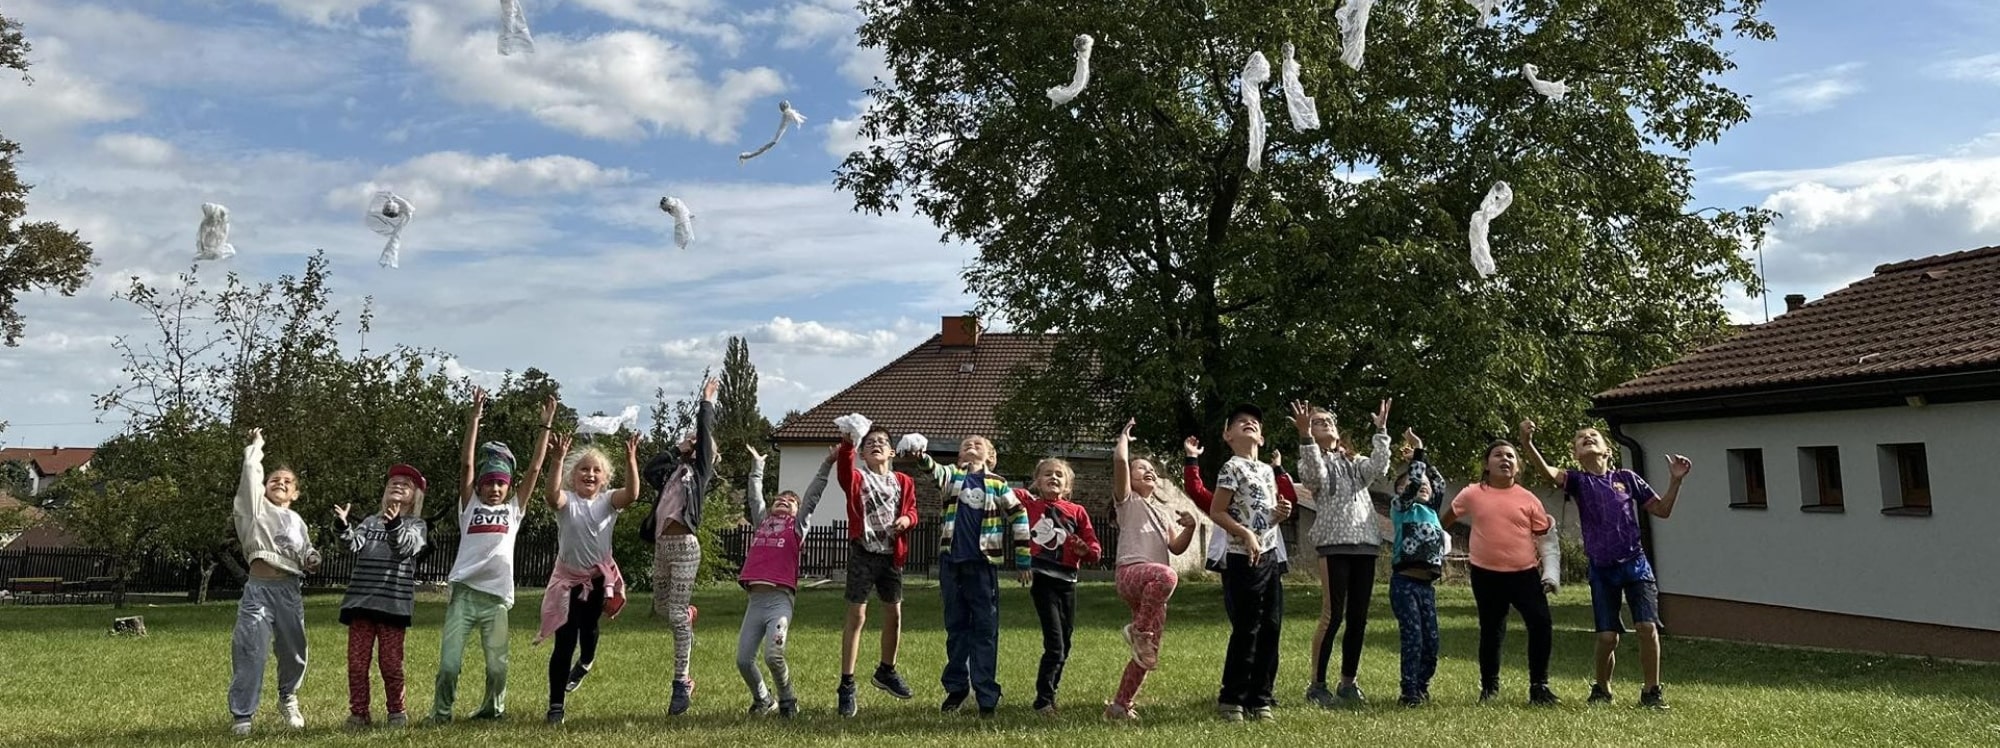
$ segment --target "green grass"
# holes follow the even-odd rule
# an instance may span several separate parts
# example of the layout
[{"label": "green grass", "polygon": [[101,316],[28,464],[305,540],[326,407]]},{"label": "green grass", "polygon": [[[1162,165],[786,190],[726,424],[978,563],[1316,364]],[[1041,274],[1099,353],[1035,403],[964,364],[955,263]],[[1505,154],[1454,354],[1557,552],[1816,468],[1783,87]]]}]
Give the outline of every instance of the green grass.
[{"label": "green grass", "polygon": [[[789,653],[801,697],[802,716],[791,723],[745,717],[746,693],[732,661],[744,595],[734,587],[716,586],[698,592],[701,615],[694,665],[699,687],[694,708],[681,718],[664,717],[673,647],[663,621],[647,617],[648,599],[634,598],[623,617],[606,623],[596,674],[570,700],[570,723],[557,731],[543,725],[548,645],[529,647],[538,595],[524,593],[514,612],[509,723],[345,732],[344,629],[336,622],[337,597],[308,601],[312,661],[302,693],[309,729],[294,734],[275,720],[269,678],[253,741],[399,745],[510,744],[592,746],[698,740],[718,745],[867,745],[946,744],[1099,746],[1104,745],[1419,745],[2000,745],[2000,668],[1670,639],[1665,649],[1670,713],[1636,710],[1636,654],[1626,649],[1614,708],[1585,708],[1592,643],[1586,593],[1566,590],[1558,602],[1554,685],[1567,702],[1555,710],[1525,707],[1524,636],[1516,624],[1508,643],[1506,704],[1477,705],[1476,629],[1470,596],[1461,586],[1440,589],[1444,652],[1431,706],[1411,711],[1394,706],[1398,660],[1394,619],[1379,588],[1360,681],[1374,701],[1362,711],[1324,712],[1304,705],[1310,637],[1319,599],[1307,585],[1291,586],[1278,695],[1282,704],[1274,724],[1223,724],[1214,720],[1212,705],[1228,630],[1215,585],[1184,585],[1171,604],[1160,668],[1139,697],[1144,726],[1108,725],[1098,718],[1127,657],[1117,632],[1129,615],[1108,585],[1087,583],[1079,590],[1080,624],[1063,688],[1064,713],[1052,722],[1029,712],[1040,635],[1025,591],[1008,582],[1002,604],[1001,681],[1006,693],[998,720],[937,713],[943,636],[935,586],[913,586],[909,595],[902,666],[918,697],[901,703],[863,683],[860,719],[842,721],[833,712],[842,603],[835,589],[802,593]],[[114,611],[100,607],[0,607],[0,745],[229,743],[225,698],[234,603],[140,608],[152,635],[142,639],[105,636]],[[428,711],[436,669],[441,601],[422,601],[407,645],[408,699],[413,716]],[[483,685],[476,645],[460,686],[460,716],[476,706]],[[864,680],[877,646],[873,629],[862,640]]]}]

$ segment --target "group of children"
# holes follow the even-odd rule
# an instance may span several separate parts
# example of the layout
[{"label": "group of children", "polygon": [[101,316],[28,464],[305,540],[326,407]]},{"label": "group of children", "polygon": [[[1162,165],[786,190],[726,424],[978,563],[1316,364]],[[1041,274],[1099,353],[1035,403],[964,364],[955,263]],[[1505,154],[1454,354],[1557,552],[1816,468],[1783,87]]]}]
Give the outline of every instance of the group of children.
[{"label": "group of children", "polygon": [[[1552,636],[1548,599],[1560,580],[1554,520],[1519,480],[1523,457],[1509,441],[1495,441],[1485,451],[1481,479],[1445,502],[1446,484],[1414,433],[1406,429],[1385,538],[1368,487],[1390,471],[1389,400],[1374,413],[1370,454],[1358,455],[1342,440],[1331,412],[1298,401],[1291,411],[1300,439],[1299,476],[1312,501],[1302,502],[1274,452],[1264,462],[1263,412],[1247,404],[1230,411],[1222,433],[1230,454],[1209,490],[1198,469],[1199,440],[1185,440],[1186,492],[1216,526],[1204,561],[1219,577],[1231,627],[1217,700],[1219,717],[1231,721],[1272,719],[1289,554],[1280,528],[1295,510],[1303,512],[1301,549],[1325,588],[1305,701],[1325,708],[1364,702],[1357,679],[1380,546],[1390,544],[1390,602],[1401,633],[1400,704],[1428,703],[1439,641],[1434,588],[1452,544],[1446,528],[1462,519],[1471,525],[1470,577],[1479,617],[1482,702],[1499,695],[1499,654],[1510,609],[1520,612],[1529,634],[1531,703],[1556,704],[1547,676]],[[841,419],[842,441],[830,450],[804,493],[763,494],[764,456],[754,448],[744,510],[753,531],[738,580],[749,596],[735,654],[755,715],[794,716],[799,708],[785,653],[808,521],[832,475],[847,497],[848,554],[838,713],[857,715],[855,668],[871,591],[883,609],[880,658],[870,683],[898,699],[914,697],[897,667],[908,531],[918,523],[916,480],[891,467],[899,453],[912,456],[943,495],[938,569],[946,635],[942,711],[957,712],[971,698],[984,718],[998,709],[999,579],[1009,569],[1029,588],[1044,637],[1033,709],[1053,717],[1075,626],[1077,572],[1103,553],[1088,512],[1071,500],[1077,476],[1064,459],[1041,459],[1029,489],[1017,489],[993,471],[999,457],[991,440],[968,436],[951,464],[935,462],[917,434],[892,447],[890,432],[857,415]],[[693,433],[640,469],[631,436],[622,489],[608,454],[552,432],[556,398],[545,402],[534,457],[518,484],[507,445],[477,442],[485,395],[477,392],[464,443],[458,554],[453,566],[431,722],[450,723],[468,637],[478,631],[486,663],[486,694],[473,719],[504,716],[514,545],[552,440],[563,463],[542,489],[558,528],[558,556],[543,599],[535,645],[551,638],[547,723],[563,722],[566,698],[592,673],[602,619],[619,615],[627,588],[611,548],[618,516],[640,498],[639,479],[658,497],[639,530],[655,546],[654,609],[668,621],[676,645],[669,715],[687,711],[696,689],[688,669],[698,611],[689,603],[702,552],[695,533],[718,456],[713,434],[716,380],[706,382]],[[1552,469],[1532,444],[1532,421],[1522,423],[1521,445],[1532,465],[1579,505],[1599,639],[1592,703],[1607,703],[1623,605],[1630,605],[1641,639],[1644,706],[1660,708],[1657,586],[1639,539],[1637,511],[1669,517],[1691,463],[1669,455],[1670,488],[1659,496],[1634,471],[1610,468],[1611,448],[1595,428],[1576,431],[1571,447],[1580,469]],[[233,637],[232,730],[247,735],[259,702],[264,662],[276,644],[281,716],[294,729],[303,725],[296,695],[307,662],[300,582],[321,563],[300,517],[288,507],[301,491],[297,474],[286,467],[264,472],[261,431],[251,432],[234,514],[250,569]],[[402,655],[427,528],[420,518],[428,483],[416,468],[399,464],[389,471],[378,512],[356,519],[346,504],[335,508],[355,564],[339,618],[349,629],[350,726],[371,725],[370,670],[379,664],[389,725],[406,725]],[[1167,604],[1179,582],[1170,560],[1191,546],[1200,521],[1163,501],[1155,463],[1129,454],[1135,421],[1128,421],[1114,442],[1112,513],[1119,529],[1115,589],[1133,613],[1121,632],[1131,655],[1104,717],[1136,721],[1135,699],[1148,673],[1158,667]],[[1341,644],[1339,680],[1328,687],[1335,640]],[[770,684],[756,665],[760,647]]]}]

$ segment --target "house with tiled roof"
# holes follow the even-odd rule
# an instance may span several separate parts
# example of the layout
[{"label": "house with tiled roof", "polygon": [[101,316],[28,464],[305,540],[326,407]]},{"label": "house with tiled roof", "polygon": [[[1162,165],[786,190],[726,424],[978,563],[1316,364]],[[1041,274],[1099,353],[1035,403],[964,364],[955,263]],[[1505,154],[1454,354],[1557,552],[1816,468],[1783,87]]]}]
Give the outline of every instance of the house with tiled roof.
[{"label": "house with tiled roof", "polygon": [[1595,396],[1592,413],[1608,422],[1625,462],[1658,487],[1665,485],[1664,454],[1684,454],[1695,462],[1671,519],[1647,521],[1666,630],[1675,634],[2000,662],[2000,577],[1985,572],[1995,550],[2000,508],[1992,467],[2000,457],[2000,246],[1881,265],[1869,276],[1814,302],[1789,296],[1785,314]]},{"label": "house with tiled roof", "polygon": [[22,511],[30,522],[20,533],[0,534],[0,550],[34,547],[44,548],[73,546],[76,542],[52,522],[37,508],[22,500],[40,494],[70,470],[88,470],[95,448],[75,448],[49,447],[45,448],[14,448],[0,449],[0,465],[18,465],[24,474],[26,494],[22,496],[7,496],[14,488],[0,484],[0,510]]},{"label": "house with tiled roof", "polygon": [[[840,439],[834,419],[852,413],[860,413],[898,437],[914,432],[925,436],[935,459],[952,460],[962,439],[977,434],[1000,442],[1002,472],[1021,487],[1026,485],[1033,460],[1008,451],[995,414],[1009,395],[1007,383],[1018,367],[1046,361],[1058,342],[1055,336],[984,332],[975,316],[943,316],[939,333],[818,405],[785,421],[771,436],[779,456],[777,490],[804,491],[829,448]],[[1107,514],[1109,483],[1109,444],[1087,439],[1063,455],[1078,472],[1077,498],[1097,516]],[[815,525],[844,519],[844,497],[837,486],[831,486],[811,519]],[[935,492],[920,484],[920,514],[929,521],[940,511],[932,500]],[[921,479],[914,460],[900,459],[896,468]]]}]

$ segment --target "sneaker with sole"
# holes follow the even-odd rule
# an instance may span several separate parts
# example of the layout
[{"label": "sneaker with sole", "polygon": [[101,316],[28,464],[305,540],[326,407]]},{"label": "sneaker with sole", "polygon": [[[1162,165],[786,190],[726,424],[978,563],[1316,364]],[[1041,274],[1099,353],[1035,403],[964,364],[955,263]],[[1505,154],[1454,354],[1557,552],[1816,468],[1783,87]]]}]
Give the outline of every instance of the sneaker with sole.
[{"label": "sneaker with sole", "polygon": [[253,725],[253,721],[245,717],[233,720],[230,730],[234,736],[248,736],[252,733]]},{"label": "sneaker with sole", "polygon": [[971,694],[967,691],[949,692],[940,706],[940,711],[944,713],[952,713],[960,711],[964,703]]},{"label": "sneaker with sole", "polygon": [[1560,699],[1545,682],[1544,684],[1532,684],[1529,690],[1530,704],[1537,706],[1554,706],[1560,704]]},{"label": "sneaker with sole", "polygon": [[775,702],[768,698],[754,699],[748,709],[748,715],[754,717],[759,717],[768,715],[773,713],[777,707]]},{"label": "sneaker with sole", "polygon": [[997,713],[997,706],[992,707],[986,706],[981,706],[978,710],[978,718],[982,720],[990,720],[996,717]]},{"label": "sneaker with sole", "polygon": [[677,716],[686,712],[690,707],[696,684],[692,678],[685,678],[674,682],[668,715]]},{"label": "sneaker with sole", "polygon": [[442,715],[434,714],[426,719],[426,723],[433,726],[444,726],[453,723],[453,717],[449,715]]},{"label": "sneaker with sole", "polygon": [[1642,689],[1639,704],[1643,708],[1655,710],[1666,710],[1671,709],[1664,699],[1660,686]]},{"label": "sneaker with sole", "polygon": [[404,711],[387,714],[386,721],[387,726],[393,728],[402,728],[407,726],[408,722],[408,715]]},{"label": "sneaker with sole", "polygon": [[780,718],[789,720],[796,716],[797,712],[797,700],[793,698],[791,699],[781,699],[778,703],[778,714]]},{"label": "sneaker with sole", "polygon": [[1107,705],[1103,716],[1107,720],[1117,722],[1131,722],[1135,723],[1139,721],[1139,717],[1135,709],[1129,706],[1123,706],[1113,703]]},{"label": "sneaker with sole", "polygon": [[481,710],[471,715],[468,719],[480,721],[500,721],[505,719],[505,712]]},{"label": "sneaker with sole", "polygon": [[1604,683],[1594,683],[1587,701],[1588,705],[1607,705],[1613,703],[1614,698],[1612,693]]},{"label": "sneaker with sole", "polygon": [[1336,696],[1329,690],[1324,682],[1315,682],[1306,689],[1304,696],[1306,702],[1329,710],[1337,706]]},{"label": "sneaker with sole", "polygon": [[1478,699],[1481,704],[1492,702],[1500,696],[1500,689],[1498,685],[1488,685],[1482,687]]},{"label": "sneaker with sole", "polygon": [[545,716],[545,722],[549,725],[560,725],[564,723],[565,719],[565,710],[564,705],[558,704],[550,706]]},{"label": "sneaker with sole", "polygon": [[853,683],[847,682],[840,685],[837,690],[838,712],[842,717],[854,717],[858,711],[856,696],[856,688]]},{"label": "sneaker with sole", "polygon": [[890,666],[879,664],[871,680],[874,686],[886,692],[897,699],[906,700],[913,698],[913,694],[904,679],[896,669]]},{"label": "sneaker with sole", "polygon": [[572,692],[578,689],[583,681],[591,672],[594,663],[584,663],[572,666],[565,688],[565,693]]},{"label": "sneaker with sole", "polygon": [[1362,706],[1366,701],[1364,694],[1356,684],[1343,684],[1338,689],[1335,695],[1343,706],[1355,707]]},{"label": "sneaker with sole", "polygon": [[1053,718],[1058,716],[1058,707],[1052,702],[1049,703],[1039,704],[1034,707],[1034,710],[1038,715],[1049,718]]},{"label": "sneaker with sole", "polygon": [[1421,707],[1426,703],[1424,698],[1421,694],[1413,693],[1405,693],[1400,696],[1398,700],[1398,704],[1404,707],[1409,708]]},{"label": "sneaker with sole", "polygon": [[346,727],[353,729],[362,729],[372,727],[372,718],[366,715],[356,714],[351,714],[346,721]]},{"label": "sneaker with sole", "polygon": [[1241,706],[1233,704],[1219,703],[1217,707],[1217,712],[1218,716],[1222,721],[1229,722],[1242,722],[1245,718],[1244,711]]},{"label": "sneaker with sole", "polygon": [[1270,706],[1261,706],[1250,710],[1249,709],[1248,718],[1253,721],[1264,722],[1270,722],[1275,720],[1274,709]]},{"label": "sneaker with sole", "polygon": [[281,698],[280,712],[286,725],[292,729],[303,729],[305,724],[296,694]]}]

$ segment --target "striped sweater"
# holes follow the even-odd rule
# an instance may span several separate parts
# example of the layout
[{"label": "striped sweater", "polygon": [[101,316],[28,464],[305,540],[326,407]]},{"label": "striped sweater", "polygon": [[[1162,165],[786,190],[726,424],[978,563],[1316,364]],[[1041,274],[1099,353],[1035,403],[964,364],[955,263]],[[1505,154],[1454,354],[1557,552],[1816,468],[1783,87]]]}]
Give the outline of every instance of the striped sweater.
[{"label": "striped sweater", "polygon": [[341,607],[340,620],[344,625],[358,618],[406,628],[411,620],[415,583],[415,558],[426,545],[427,527],[423,520],[406,516],[387,522],[377,513],[350,525],[343,536],[356,558]]},{"label": "striped sweater", "polygon": [[941,557],[950,560],[959,510],[962,505],[976,506],[982,513],[978,546],[990,564],[1006,566],[1010,548],[1014,567],[1025,571],[1031,567],[1028,514],[1005,479],[990,472],[972,476],[976,482],[967,480],[968,473],[954,465],[938,464],[927,455],[920,457],[922,467],[930,472],[944,494],[940,547]]}]

